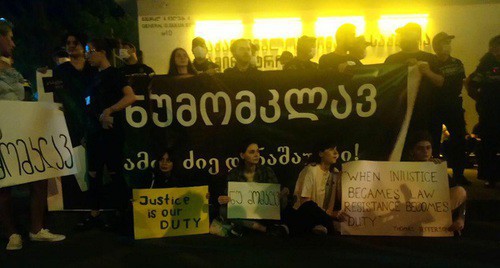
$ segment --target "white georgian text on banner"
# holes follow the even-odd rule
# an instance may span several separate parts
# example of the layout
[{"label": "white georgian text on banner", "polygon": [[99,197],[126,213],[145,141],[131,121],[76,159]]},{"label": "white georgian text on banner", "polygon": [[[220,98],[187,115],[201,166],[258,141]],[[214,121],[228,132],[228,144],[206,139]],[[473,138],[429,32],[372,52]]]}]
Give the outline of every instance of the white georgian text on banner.
[{"label": "white georgian text on banner", "polygon": [[51,103],[0,101],[0,188],[56,177],[75,174],[77,170],[74,155],[63,112],[59,109],[59,105]]},{"label": "white georgian text on banner", "polygon": [[448,227],[452,224],[449,186],[446,167],[446,162],[439,164],[431,162],[389,162],[353,161],[343,165],[342,184],[342,209],[350,216],[347,221],[341,224],[341,234],[346,235],[370,235],[393,236],[451,236],[454,234],[448,231]]}]

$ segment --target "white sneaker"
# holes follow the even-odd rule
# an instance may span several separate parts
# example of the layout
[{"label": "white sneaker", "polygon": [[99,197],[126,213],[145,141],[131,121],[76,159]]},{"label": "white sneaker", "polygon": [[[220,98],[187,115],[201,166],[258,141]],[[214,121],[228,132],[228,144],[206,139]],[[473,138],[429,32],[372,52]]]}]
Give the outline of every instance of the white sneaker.
[{"label": "white sneaker", "polygon": [[328,231],[326,227],[322,225],[317,225],[312,228],[312,233],[316,234],[317,235],[327,235],[328,233]]},{"label": "white sneaker", "polygon": [[21,235],[14,233],[16,234],[12,234],[9,238],[9,241],[6,247],[6,250],[18,250],[22,249],[22,239]]},{"label": "white sneaker", "polygon": [[64,235],[56,234],[51,233],[48,229],[43,229],[43,228],[36,234],[34,234],[30,232],[29,235],[31,241],[39,241],[52,242],[61,241],[65,239],[66,238]]}]

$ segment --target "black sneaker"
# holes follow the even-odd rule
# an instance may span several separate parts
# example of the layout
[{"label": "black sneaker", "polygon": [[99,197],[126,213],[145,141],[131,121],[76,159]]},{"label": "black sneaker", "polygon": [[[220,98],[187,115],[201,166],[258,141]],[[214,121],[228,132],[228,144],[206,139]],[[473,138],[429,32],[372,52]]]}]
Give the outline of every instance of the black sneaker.
[{"label": "black sneaker", "polygon": [[289,229],[286,225],[282,224],[280,225],[276,224],[268,227],[267,228],[266,234],[270,236],[279,237],[285,237],[289,235]]},{"label": "black sneaker", "polygon": [[455,177],[454,178],[457,184],[464,186],[468,186],[472,184],[472,182],[467,179],[464,175],[459,175]]},{"label": "black sneaker", "polygon": [[239,225],[234,224],[232,223],[231,225],[230,236],[235,237],[242,237],[243,235],[243,227]]}]

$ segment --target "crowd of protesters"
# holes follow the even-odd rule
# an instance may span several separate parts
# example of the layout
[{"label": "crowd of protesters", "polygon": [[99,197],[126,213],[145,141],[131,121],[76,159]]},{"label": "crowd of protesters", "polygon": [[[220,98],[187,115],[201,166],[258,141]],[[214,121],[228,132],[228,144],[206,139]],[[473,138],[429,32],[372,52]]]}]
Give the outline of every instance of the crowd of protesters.
[{"label": "crowd of protesters", "polygon": [[[154,75],[154,70],[141,62],[140,53],[132,43],[105,38],[88,39],[84,34],[73,32],[64,37],[64,49],[54,51],[54,76],[64,82],[64,90],[54,91],[54,100],[62,104],[73,147],[84,144],[87,154],[89,184],[88,205],[92,210],[77,225],[84,230],[99,227],[114,228],[118,225],[126,226],[131,224],[130,207],[131,191],[123,176],[123,153],[124,141],[122,130],[125,120],[124,109],[137,100],[127,78],[136,75]],[[442,125],[446,125],[449,136],[448,164],[454,170],[450,180],[450,193],[453,211],[453,223],[448,230],[459,232],[464,228],[466,191],[461,185],[471,184],[464,176],[466,141],[465,124],[461,93],[463,85],[476,103],[479,115],[480,163],[482,176],[487,182],[487,187],[494,187],[498,179],[498,158],[500,134],[499,102],[500,76],[500,36],[494,37],[489,44],[490,48],[475,71],[467,79],[462,61],[451,56],[451,43],[455,36],[442,32],[432,39],[433,54],[420,50],[421,29],[418,24],[410,23],[397,30],[401,51],[388,57],[385,62],[389,64],[402,63],[417,67],[422,76],[405,148],[407,161],[430,161],[439,162]],[[326,141],[319,141],[311,157],[298,176],[293,194],[285,186],[280,193],[282,214],[282,222],[255,220],[228,220],[226,205],[230,200],[228,193],[215,197],[220,208],[217,219],[232,226],[231,235],[241,236],[249,230],[276,236],[305,233],[326,234],[335,233],[337,222],[344,221],[350,216],[340,209],[340,181],[337,144]],[[351,74],[366,55],[366,49],[370,44],[361,36],[356,37],[356,27],[351,24],[344,24],[338,30],[335,36],[337,46],[333,52],[321,56],[318,63],[311,61],[316,55],[316,37],[304,36],[298,38],[296,56],[286,50],[279,58],[284,70],[325,70],[334,73]],[[15,47],[13,39],[14,27],[10,22],[0,19],[0,100],[26,100],[23,78],[12,66],[12,52]],[[202,73],[213,74],[220,71],[220,67],[207,58],[207,46],[203,38],[197,37],[192,42],[193,62],[184,48],[176,48],[170,55],[168,75],[178,78],[191,77]],[[240,165],[229,172],[227,181],[267,183],[280,183],[271,167],[260,164],[259,142],[254,140],[245,140],[239,149]],[[46,210],[47,180],[31,183],[31,227],[28,238],[35,241],[59,241],[66,238],[44,228],[44,215]],[[236,64],[223,72],[230,74],[247,74],[259,71],[256,65],[256,51],[260,48],[247,39],[239,39],[232,42],[230,49]],[[167,150],[159,154],[157,165],[154,170],[152,188],[184,187],[191,183],[176,176],[175,156]],[[0,188],[0,219],[9,238],[7,250],[22,249],[22,238],[13,220],[10,187]],[[102,200],[108,191],[104,188],[111,188],[116,197],[113,204],[117,212],[107,219],[102,214]],[[111,178],[111,184],[103,185],[105,170]],[[122,68],[114,67],[115,56],[122,60]],[[66,179],[75,179],[70,175]]]}]

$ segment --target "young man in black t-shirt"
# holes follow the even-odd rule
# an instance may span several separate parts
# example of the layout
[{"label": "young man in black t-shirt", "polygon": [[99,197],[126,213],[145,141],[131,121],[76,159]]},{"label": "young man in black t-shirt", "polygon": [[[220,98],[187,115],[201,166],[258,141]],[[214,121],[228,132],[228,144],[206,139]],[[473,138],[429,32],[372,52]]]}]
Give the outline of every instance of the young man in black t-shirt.
[{"label": "young man in black t-shirt", "polygon": [[438,94],[444,82],[444,78],[439,70],[436,56],[430,53],[422,51],[419,48],[421,37],[421,27],[415,23],[408,23],[403,27],[399,28],[396,32],[399,38],[400,42],[401,51],[389,56],[384,63],[400,64],[417,65],[422,77],[419,88],[408,132],[410,136],[416,131],[423,130],[431,132],[432,127],[430,119],[435,112],[436,108]]},{"label": "young man in black t-shirt", "polygon": [[356,27],[352,24],[342,24],[337,31],[335,36],[337,45],[335,51],[324,55],[320,57],[319,62],[319,69],[328,70],[332,70],[335,72],[343,73],[347,71],[349,66],[358,65],[362,65],[359,60],[348,53],[353,46],[355,42],[356,36]]},{"label": "young man in black t-shirt", "polygon": [[316,52],[316,38],[314,37],[303,36],[298,39],[297,44],[297,56],[294,58],[283,67],[283,70],[318,70],[318,64],[310,60],[315,56]]}]

